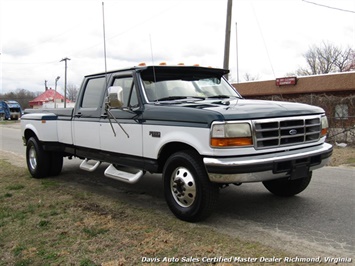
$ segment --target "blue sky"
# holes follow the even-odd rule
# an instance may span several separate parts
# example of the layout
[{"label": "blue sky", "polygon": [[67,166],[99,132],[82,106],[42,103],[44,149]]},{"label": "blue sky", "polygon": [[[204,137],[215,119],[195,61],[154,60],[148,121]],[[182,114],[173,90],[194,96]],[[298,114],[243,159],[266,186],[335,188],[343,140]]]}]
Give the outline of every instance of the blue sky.
[{"label": "blue sky", "polygon": [[[41,92],[44,88],[44,80],[48,80],[48,86],[53,87],[55,78],[61,76],[58,85],[59,91],[64,85],[64,63],[59,60],[68,56],[68,83],[79,86],[84,75],[104,71],[103,44],[102,0],[60,0],[35,1],[3,0],[0,2],[1,18],[0,47],[1,79],[0,92],[8,92],[20,88]],[[104,0],[107,52],[107,62],[108,70],[130,67],[145,61],[148,64],[163,62],[174,64],[182,62],[207,66],[222,67],[223,61],[227,0]],[[301,0],[233,0],[233,6],[230,59],[231,80],[237,80],[236,23],[238,24],[238,51],[239,73],[241,82],[246,73],[264,80],[282,77],[306,64],[302,55],[312,45],[320,45],[324,40],[343,48],[349,46],[355,48],[355,0],[313,0],[313,2],[352,11],[346,12],[311,4]]]}]

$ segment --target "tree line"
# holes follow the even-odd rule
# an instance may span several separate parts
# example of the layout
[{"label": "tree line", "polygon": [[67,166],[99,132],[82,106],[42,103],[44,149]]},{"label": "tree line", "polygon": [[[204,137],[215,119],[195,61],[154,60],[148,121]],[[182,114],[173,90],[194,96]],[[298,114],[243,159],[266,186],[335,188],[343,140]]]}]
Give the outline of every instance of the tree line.
[{"label": "tree line", "polygon": [[[22,109],[30,108],[29,102],[37,97],[43,93],[43,91],[32,92],[28,90],[20,88],[14,91],[5,93],[0,93],[0,100],[12,100],[16,101],[20,104]],[[77,97],[78,92],[78,88],[74,85],[70,84],[68,84],[67,91],[67,99],[72,100],[70,101],[75,102]]]},{"label": "tree line", "polygon": [[295,71],[298,76],[316,75],[331,73],[342,72],[346,72],[355,70],[355,50],[350,47],[343,48],[327,42],[323,42],[319,46],[313,45],[309,49],[303,56],[306,61],[306,67],[302,67]]},{"label": "tree line", "polygon": [[39,96],[42,92],[32,92],[25,89],[21,89],[19,88],[12,92],[4,93],[5,94],[0,94],[0,100],[12,100],[16,101],[20,104],[22,109],[25,109],[30,107],[28,102],[34,99]]}]

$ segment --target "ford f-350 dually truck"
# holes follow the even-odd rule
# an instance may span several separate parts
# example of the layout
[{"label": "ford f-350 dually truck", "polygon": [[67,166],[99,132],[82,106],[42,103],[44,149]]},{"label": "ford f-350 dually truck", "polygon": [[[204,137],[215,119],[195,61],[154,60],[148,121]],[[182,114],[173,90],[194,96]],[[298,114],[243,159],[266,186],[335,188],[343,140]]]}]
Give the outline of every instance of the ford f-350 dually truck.
[{"label": "ford f-350 dually truck", "polygon": [[87,171],[95,171],[102,162],[110,163],[104,173],[107,177],[133,184],[142,178],[149,177],[146,172],[162,174],[165,198],[170,209],[176,217],[189,222],[196,222],[208,217],[216,206],[220,188],[233,184],[239,185],[250,182],[261,182],[272,193],[278,196],[287,197],[300,193],[307,187],[311,179],[312,171],[325,165],[332,154],[332,146],[325,142],[327,133],[328,123],[323,108],[296,103],[244,99],[224,77],[228,70],[195,66],[139,66],[131,68],[85,76],[74,108],[58,109],[27,110],[21,120],[23,139],[26,146],[26,160],[29,171],[34,178],[41,178],[60,174],[63,164],[63,157],[77,157],[83,159],[80,168]]}]

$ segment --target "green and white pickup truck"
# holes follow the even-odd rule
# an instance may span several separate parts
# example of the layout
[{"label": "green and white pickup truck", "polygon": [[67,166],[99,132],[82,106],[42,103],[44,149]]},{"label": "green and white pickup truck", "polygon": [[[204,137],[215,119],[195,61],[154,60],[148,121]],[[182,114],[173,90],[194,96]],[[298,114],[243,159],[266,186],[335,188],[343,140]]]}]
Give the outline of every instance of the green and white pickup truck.
[{"label": "green and white pickup truck", "polygon": [[63,164],[63,157],[78,157],[83,160],[80,166],[82,170],[95,171],[102,162],[110,163],[105,172],[106,176],[123,182],[134,183],[149,176],[144,173],[162,173],[166,201],[173,214],[184,221],[196,222],[206,218],[217,205],[219,190],[229,184],[240,184],[250,182],[261,182],[273,194],[286,197],[300,193],[307,187],[311,179],[312,171],[325,165],[332,153],[332,145],[325,143],[328,124],[326,116],[321,108],[304,104],[244,99],[223,77],[229,70],[192,66],[142,66],[85,76],[74,108],[58,109],[27,110],[21,120],[23,139],[26,146],[26,158],[29,171],[34,178],[41,178],[60,174]]}]

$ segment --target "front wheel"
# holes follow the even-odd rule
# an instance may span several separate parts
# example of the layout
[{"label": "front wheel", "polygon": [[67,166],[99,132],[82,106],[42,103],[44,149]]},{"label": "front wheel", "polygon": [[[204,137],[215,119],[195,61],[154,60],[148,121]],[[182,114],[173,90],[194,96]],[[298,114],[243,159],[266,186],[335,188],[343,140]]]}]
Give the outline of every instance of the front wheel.
[{"label": "front wheel", "polygon": [[196,222],[207,218],[214,210],[217,204],[219,192],[219,186],[209,181],[208,175],[201,160],[199,155],[193,151],[182,151],[174,154],[169,157],[164,167],[163,173],[164,185],[164,192],[167,203],[170,209],[176,217],[182,220],[190,222]]},{"label": "front wheel", "polygon": [[284,197],[288,197],[293,196],[301,192],[307,188],[311,180],[312,174],[312,172],[309,172],[307,176],[305,177],[293,180],[289,180],[288,178],[279,179],[267,181],[264,181],[263,184],[270,192],[278,196]]}]

